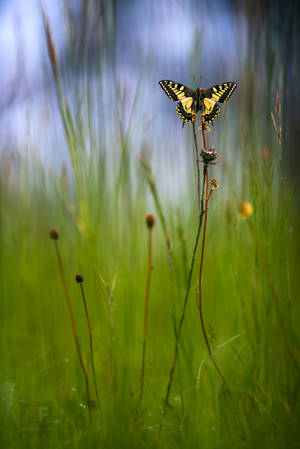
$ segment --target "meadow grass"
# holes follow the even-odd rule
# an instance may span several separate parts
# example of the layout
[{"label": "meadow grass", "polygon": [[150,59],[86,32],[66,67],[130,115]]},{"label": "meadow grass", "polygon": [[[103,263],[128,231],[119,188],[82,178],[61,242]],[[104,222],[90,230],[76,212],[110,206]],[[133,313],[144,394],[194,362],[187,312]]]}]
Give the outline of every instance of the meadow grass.
[{"label": "meadow grass", "polygon": [[[197,223],[198,207],[195,193],[189,214],[180,214],[183,242],[179,236],[174,205],[165,201],[163,206],[168,222],[174,268],[174,288],[170,278],[167,247],[163,228],[158,225],[152,230],[153,263],[143,397],[137,421],[135,411],[139,393],[144,299],[147,274],[147,229],[144,221],[148,203],[146,188],[143,196],[132,190],[130,215],[127,202],[119,200],[118,186],[112,187],[108,196],[97,199],[98,183],[88,186],[95,194],[86,196],[87,218],[80,215],[79,206],[67,206],[59,176],[54,174],[41,186],[46,175],[42,166],[35,167],[38,189],[24,165],[20,182],[11,180],[1,185],[2,216],[1,267],[2,312],[1,317],[2,370],[1,377],[2,438],[5,443],[14,442],[15,447],[52,446],[143,447],[251,447],[255,445],[267,447],[296,447],[298,432],[299,349],[297,287],[299,243],[296,220],[285,181],[277,188],[277,175],[266,181],[266,177],[278,169],[279,154],[276,148],[268,160],[261,159],[252,174],[253,159],[243,161],[243,189],[248,193],[236,193],[235,181],[223,165],[224,177],[230,176],[231,192],[220,197],[221,188],[214,193],[209,212],[203,280],[204,317],[214,355],[230,387],[232,400],[226,396],[222,383],[210,360],[202,334],[197,309],[197,294],[199,259],[198,253],[179,351],[180,372],[176,369],[163,432],[158,431],[168,375],[172,361],[175,339],[173,320],[172,287],[176,292],[176,316],[180,316],[186,285],[186,258],[190,261]],[[90,318],[93,327],[95,371],[100,392],[103,418],[95,408],[92,425],[88,418],[84,381],[75,348],[54,248],[49,237],[49,230],[54,225],[60,232],[59,244],[82,351],[92,384],[92,368],[89,353],[89,338],[81,297],[73,275],[79,272],[84,275]],[[245,199],[253,201],[254,214],[243,220],[239,218],[238,203]],[[37,419],[35,413],[44,406],[48,407],[46,421]],[[46,429],[31,430],[31,426],[42,427],[46,423]],[[109,300],[112,288],[113,307]]]},{"label": "meadow grass", "polygon": [[[27,448],[31,447],[176,448],[296,448],[299,440],[299,300],[299,219],[292,188],[286,174],[283,147],[278,119],[279,105],[273,89],[274,103],[264,116],[270,131],[275,120],[277,128],[268,134],[267,147],[262,145],[263,129],[242,89],[240,126],[234,135],[234,155],[226,158],[228,123],[218,118],[219,133],[209,132],[208,139],[216,144],[220,157],[217,165],[209,168],[208,177],[216,178],[221,185],[209,202],[202,280],[202,308],[210,349],[232,393],[230,398],[209,354],[202,332],[197,305],[199,288],[200,250],[196,253],[195,264],[179,346],[178,359],[162,430],[160,425],[179,321],[184,301],[199,217],[196,164],[188,182],[182,186],[182,201],[161,194],[154,169],[143,153],[138,161],[130,151],[130,143],[135,137],[130,121],[127,128],[120,113],[114,120],[119,131],[107,141],[96,133],[102,119],[93,119],[93,108],[87,104],[88,113],[79,112],[66,101],[54,46],[45,15],[45,24],[61,119],[70,156],[70,166],[60,173],[49,169],[29,152],[17,161],[6,159],[1,179],[1,375],[0,382],[2,447]],[[89,378],[91,421],[89,415],[84,376],[76,350],[57,259],[49,233],[50,228],[57,228],[64,273],[83,359]],[[147,323],[147,355],[144,360],[143,395],[137,416],[136,409],[140,393],[146,282],[149,275],[148,232],[144,217],[150,212],[155,214],[156,222],[151,232],[151,286]],[[76,278],[78,272],[84,277],[84,291],[93,338],[93,361],[90,354],[91,338]],[[243,218],[238,206],[245,201],[251,201],[253,214]],[[192,128],[186,127],[188,155],[193,165]],[[94,388],[93,369],[101,403],[101,411],[94,405],[97,398]],[[91,94],[83,89],[79,94],[88,99]],[[245,75],[244,85],[254,81]]]}]

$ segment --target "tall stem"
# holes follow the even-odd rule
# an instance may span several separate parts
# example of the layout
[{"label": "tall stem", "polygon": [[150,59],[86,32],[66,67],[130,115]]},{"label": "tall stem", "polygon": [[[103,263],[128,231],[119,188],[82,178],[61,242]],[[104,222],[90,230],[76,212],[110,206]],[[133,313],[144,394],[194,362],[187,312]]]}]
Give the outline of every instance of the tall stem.
[{"label": "tall stem", "polygon": [[150,291],[151,279],[151,275],[153,267],[152,264],[152,228],[149,228],[148,237],[148,271],[146,288],[145,301],[144,319],[143,336],[143,350],[142,359],[141,374],[141,378],[140,393],[137,405],[136,412],[137,414],[140,407],[142,401],[144,388],[145,363],[146,355],[147,327],[148,329],[148,308]]},{"label": "tall stem", "polygon": [[[216,362],[210,345],[205,326],[203,315],[202,289],[202,279],[204,259],[205,242],[206,234],[207,219],[208,209],[208,204],[210,197],[208,185],[208,165],[205,163],[204,168],[206,184],[205,206],[204,217],[204,223],[202,241],[201,255],[200,262],[199,276],[198,291],[198,306],[199,312],[202,331],[209,355],[213,364],[222,380],[228,394],[231,398],[231,393],[226,381],[221,371]],[[204,130],[206,125],[202,121],[202,133],[204,150],[207,150]]]},{"label": "tall stem", "polygon": [[96,380],[96,376],[94,360],[93,341],[93,331],[91,323],[88,312],[87,307],[84,291],[84,289],[82,283],[80,283],[81,292],[84,306],[85,313],[87,321],[89,332],[89,338],[90,350],[91,362],[93,377],[94,386],[95,390],[98,408],[101,409],[101,406],[99,394]]},{"label": "tall stem", "polygon": [[64,290],[64,293],[66,300],[72,325],[72,329],[75,342],[75,344],[79,359],[82,371],[84,376],[85,382],[87,401],[89,416],[90,421],[92,421],[91,409],[90,407],[91,405],[89,387],[88,374],[83,360],[76,328],[74,316],[71,303],[66,285],[62,261],[58,245],[56,240],[54,241],[55,245],[56,251],[59,267],[61,277]]},{"label": "tall stem", "polygon": [[203,117],[202,120],[202,125],[201,129],[202,133],[203,144],[204,150],[207,150],[206,144],[205,131],[205,123]]},{"label": "tall stem", "polygon": [[97,274],[99,279],[102,283],[107,291],[108,297],[109,313],[110,317],[109,321],[110,333],[110,337],[109,350],[110,360],[111,382],[112,387],[114,394],[116,390],[115,379],[115,367],[113,355],[113,350],[114,328],[114,310],[113,312],[114,302],[113,295],[114,285],[115,279],[113,282],[112,287],[104,280],[98,268],[96,267]]},{"label": "tall stem", "polygon": [[[204,191],[206,175],[206,171],[203,171],[202,197],[200,202],[200,190],[198,190],[199,194],[198,200],[198,204],[200,204],[199,213],[198,229],[197,229],[190,268],[188,276],[188,280],[186,289],[182,311],[179,323],[177,330],[176,337],[174,352],[172,365],[169,374],[168,382],[164,402],[161,419],[160,429],[163,430],[164,418],[166,413],[172,384],[176,365],[178,357],[179,344],[181,335],[181,332],[185,316],[189,293],[190,293],[191,283],[195,260],[198,245],[202,223],[204,212]],[[193,122],[193,131],[195,148],[196,156],[196,162],[197,160],[198,148],[194,124]],[[197,164],[197,175],[199,184],[200,186],[200,171],[199,164]]]},{"label": "tall stem", "polygon": [[200,167],[199,162],[200,164],[199,157],[199,153],[196,135],[195,124],[193,121],[193,132],[195,147],[195,152],[197,171],[197,186],[198,202],[199,214],[201,210],[200,197]]}]

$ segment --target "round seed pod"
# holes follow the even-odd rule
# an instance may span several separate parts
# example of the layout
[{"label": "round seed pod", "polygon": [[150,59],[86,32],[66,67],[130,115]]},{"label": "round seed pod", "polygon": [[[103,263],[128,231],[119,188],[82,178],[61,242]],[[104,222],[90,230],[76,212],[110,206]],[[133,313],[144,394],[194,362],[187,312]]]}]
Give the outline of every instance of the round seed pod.
[{"label": "round seed pod", "polygon": [[155,223],[155,219],[154,215],[149,213],[149,214],[146,215],[146,219],[145,219],[147,227],[149,228],[147,229],[152,229],[152,227],[153,227]]},{"label": "round seed pod", "polygon": [[53,229],[50,229],[49,235],[51,239],[56,240],[59,238],[59,234],[57,230],[55,228],[51,228]]}]

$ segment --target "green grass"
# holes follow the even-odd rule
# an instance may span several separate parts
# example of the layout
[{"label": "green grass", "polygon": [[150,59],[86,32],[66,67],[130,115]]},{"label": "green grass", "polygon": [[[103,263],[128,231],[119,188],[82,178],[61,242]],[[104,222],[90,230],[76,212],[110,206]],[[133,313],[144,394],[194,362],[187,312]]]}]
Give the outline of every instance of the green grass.
[{"label": "green grass", "polygon": [[[260,110],[265,126],[257,118],[258,106],[251,108],[258,97],[249,98],[247,88],[256,78],[245,74],[236,105],[240,114],[240,123],[236,120],[234,106],[218,119],[215,128],[208,136],[221,155],[218,164],[210,168],[210,177],[216,177],[221,186],[214,194],[209,206],[203,284],[204,317],[215,356],[230,388],[232,399],[227,396],[220,378],[210,360],[202,334],[196,300],[200,254],[198,250],[176,369],[163,431],[159,431],[163,403],[175,345],[174,322],[179,323],[197,225],[196,171],[193,156],[192,129],[186,126],[186,153],[188,173],[176,199],[166,193],[163,179],[164,167],[152,166],[152,176],[144,169],[131,148],[135,143],[140,116],[135,120],[135,111],[116,114],[114,125],[117,132],[98,137],[97,129],[109,129],[92,112],[92,106],[87,103],[79,113],[74,104],[94,93],[79,83],[79,92],[67,95],[75,103],[66,108],[62,84],[56,87],[71,163],[67,176],[44,166],[34,155],[34,147],[18,161],[5,161],[1,183],[1,299],[0,332],[1,337],[0,414],[2,447],[27,448],[82,447],[125,448],[250,449],[254,447],[272,449],[296,448],[299,440],[299,312],[299,217],[294,205],[296,199],[286,171],[286,152],[282,161],[269,110]],[[60,232],[58,242],[84,360],[88,368],[92,399],[95,399],[89,353],[89,336],[79,287],[74,278],[77,273],[83,274],[87,304],[94,332],[95,368],[103,411],[93,410],[93,423],[89,421],[83,377],[75,347],[53,242],[49,237],[49,230],[54,227]],[[151,282],[144,394],[138,420],[136,416],[142,355],[144,304],[147,274],[147,229],[144,218],[149,211],[157,215],[153,231],[153,269]],[[239,217],[238,207],[242,201],[251,201],[254,214],[243,221]],[[110,327],[109,293],[105,283],[111,287],[113,300],[113,336]],[[166,243],[166,232],[170,237],[172,246],[173,282],[170,278],[170,255]],[[275,109],[275,89],[270,85],[268,94],[274,101],[270,108]],[[101,103],[100,86],[94,97]]]},{"label": "green grass", "polygon": [[[101,193],[100,181],[95,178],[88,186],[84,219],[76,206],[72,215],[58,176],[53,174],[43,186],[44,167],[37,167],[33,176],[23,168],[23,181],[3,184],[1,190],[2,211],[1,270],[2,311],[1,316],[1,407],[2,437],[8,446],[13,440],[15,447],[31,447],[41,444],[45,447],[83,446],[114,447],[251,447],[255,445],[272,448],[295,447],[299,432],[298,428],[299,340],[298,328],[299,305],[296,300],[299,240],[296,235],[296,219],[289,205],[289,194],[284,180],[279,188],[276,175],[266,183],[266,178],[276,167],[278,153],[276,148],[267,168],[260,160],[252,177],[252,160],[244,162],[243,187],[248,197],[238,191],[237,182],[230,170],[222,165],[222,176],[230,187],[216,190],[209,211],[203,285],[205,322],[212,329],[214,353],[232,391],[232,400],[227,398],[219,378],[209,359],[201,332],[196,303],[197,272],[199,268],[199,250],[180,347],[180,371],[177,367],[163,434],[159,433],[160,415],[174,349],[172,290],[169,273],[167,249],[163,232],[158,220],[153,230],[153,270],[149,308],[149,322],[144,396],[139,421],[135,423],[135,409],[139,391],[144,300],[147,270],[147,230],[144,219],[149,208],[144,179],[140,192],[132,189],[125,199],[113,177],[103,188],[108,194]],[[58,242],[62,255],[67,285],[74,310],[81,346],[93,385],[88,353],[88,335],[79,288],[74,279],[76,272],[83,275],[88,306],[94,330],[95,364],[103,408],[101,416],[95,409],[93,425],[89,424],[83,378],[75,348],[53,243],[49,237],[49,229],[54,226],[60,231]],[[189,266],[196,227],[196,196],[192,195],[189,207],[162,201],[173,246],[174,284],[177,322],[182,306],[186,282],[185,250]],[[110,358],[110,335],[108,294],[96,271],[111,285],[115,281],[114,291],[113,367]],[[49,406],[46,430],[29,430],[32,426],[44,424],[34,419],[36,407]],[[245,221],[238,218],[238,202],[245,199],[254,203],[254,214]],[[179,241],[175,209],[179,210],[185,240]],[[248,221],[252,224],[256,239],[251,232]],[[32,181],[38,176],[37,185]]]}]

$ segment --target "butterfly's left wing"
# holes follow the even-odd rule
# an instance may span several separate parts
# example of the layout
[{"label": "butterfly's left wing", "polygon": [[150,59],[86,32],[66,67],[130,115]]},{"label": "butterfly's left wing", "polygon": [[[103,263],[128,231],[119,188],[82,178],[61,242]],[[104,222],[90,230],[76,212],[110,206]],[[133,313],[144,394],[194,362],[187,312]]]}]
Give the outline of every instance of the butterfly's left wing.
[{"label": "butterfly's left wing", "polygon": [[220,108],[215,101],[209,98],[204,98],[203,101],[204,105],[204,109],[202,115],[203,118],[206,123],[212,123],[219,114],[220,112]]},{"label": "butterfly's left wing", "polygon": [[222,103],[226,102],[230,97],[238,85],[234,82],[227,82],[225,83],[214,86],[209,89],[205,90],[203,94],[203,97],[211,99],[215,101],[215,102]]},{"label": "butterfly's left wing", "polygon": [[236,82],[228,82],[226,83],[220,84],[212,87],[204,91],[203,94],[204,111],[203,111],[202,115],[206,123],[212,123],[219,114],[220,113],[220,109],[216,102],[223,103],[227,101],[237,86]]}]

